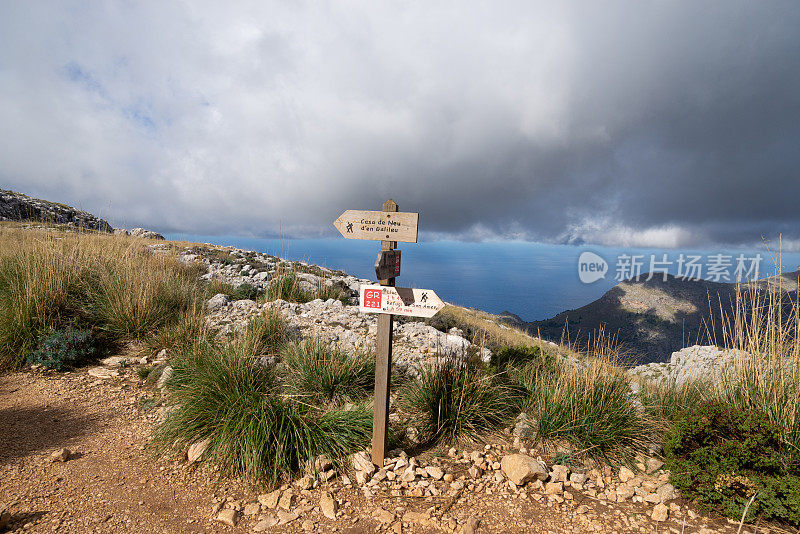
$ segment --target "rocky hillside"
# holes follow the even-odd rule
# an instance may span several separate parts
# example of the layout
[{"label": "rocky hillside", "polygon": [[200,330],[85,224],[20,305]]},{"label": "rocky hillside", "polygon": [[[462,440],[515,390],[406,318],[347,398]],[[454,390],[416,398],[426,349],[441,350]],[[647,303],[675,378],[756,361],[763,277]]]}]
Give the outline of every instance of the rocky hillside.
[{"label": "rocky hillside", "polygon": [[33,198],[23,194],[0,189],[0,221],[30,221],[66,225],[100,231],[112,232],[113,228],[108,222],[89,213],[63,204]]},{"label": "rocky hillside", "polygon": [[[566,328],[572,341],[585,342],[589,335],[601,328],[608,334],[617,335],[617,341],[631,354],[634,364],[668,361],[672,353],[694,344],[723,343],[719,329],[721,324],[721,310],[729,316],[736,296],[736,284],[711,282],[703,280],[687,280],[669,276],[664,280],[658,276],[647,282],[645,274],[640,281],[630,280],[618,284],[599,299],[580,308],[563,312],[550,319],[526,323],[507,314],[503,319],[534,334],[539,332],[543,338],[559,341]],[[800,271],[782,274],[781,287],[786,291],[797,292]],[[777,287],[777,279],[773,277],[756,283],[760,290]],[[716,331],[716,335],[708,336],[708,330]]]}]

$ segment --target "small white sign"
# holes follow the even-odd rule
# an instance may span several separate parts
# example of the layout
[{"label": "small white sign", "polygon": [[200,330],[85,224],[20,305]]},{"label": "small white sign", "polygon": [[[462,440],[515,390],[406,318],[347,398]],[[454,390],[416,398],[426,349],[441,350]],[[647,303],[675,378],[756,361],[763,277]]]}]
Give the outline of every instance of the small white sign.
[{"label": "small white sign", "polygon": [[431,318],[446,305],[439,297],[433,290],[374,285],[361,285],[360,290],[360,311],[367,313],[380,313]]}]

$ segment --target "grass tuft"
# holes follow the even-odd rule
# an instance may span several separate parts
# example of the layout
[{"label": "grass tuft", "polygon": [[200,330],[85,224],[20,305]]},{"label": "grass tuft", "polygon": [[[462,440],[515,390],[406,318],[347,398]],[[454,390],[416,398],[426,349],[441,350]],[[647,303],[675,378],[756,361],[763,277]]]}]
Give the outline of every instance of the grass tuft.
[{"label": "grass tuft", "polygon": [[493,431],[508,423],[519,406],[514,392],[494,375],[484,373],[479,366],[457,356],[442,356],[423,365],[418,378],[409,382],[400,392],[401,406],[419,418],[424,438],[431,442],[456,442],[468,439],[480,441],[483,433]]},{"label": "grass tuft", "polygon": [[309,402],[325,404],[341,404],[345,402],[354,402],[369,396],[374,389],[375,377],[375,360],[374,355],[364,352],[349,353],[338,346],[327,344],[317,339],[289,343],[282,353],[283,361],[289,376],[287,385],[295,395],[301,396]]},{"label": "grass tuft", "polygon": [[576,454],[585,454],[596,459],[616,463],[628,462],[637,452],[645,450],[653,437],[655,429],[650,416],[639,411],[631,400],[630,381],[624,369],[618,365],[617,354],[609,339],[599,335],[583,361],[562,361],[555,370],[536,361],[530,362],[522,368],[508,372],[512,379],[527,391],[523,410],[533,419],[538,438],[545,440],[566,440],[577,450]]},{"label": "grass tuft", "polygon": [[205,439],[211,440],[205,456],[220,466],[222,475],[241,476],[249,480],[273,486],[296,474],[319,454],[325,454],[334,459],[340,459],[346,454],[364,448],[370,439],[371,414],[362,407],[346,410],[333,410],[319,415],[294,398],[283,394],[274,370],[256,364],[255,359],[243,357],[232,344],[220,346],[205,341],[173,360],[174,371],[168,387],[170,403],[174,408],[156,433],[159,450],[173,446],[185,447],[194,442]]}]

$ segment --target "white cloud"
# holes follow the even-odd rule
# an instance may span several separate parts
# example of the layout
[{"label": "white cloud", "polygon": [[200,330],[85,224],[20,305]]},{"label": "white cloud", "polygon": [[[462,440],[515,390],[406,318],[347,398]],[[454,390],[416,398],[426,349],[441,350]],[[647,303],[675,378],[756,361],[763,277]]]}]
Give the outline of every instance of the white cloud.
[{"label": "white cloud", "polygon": [[[723,229],[735,223],[743,242],[779,228],[799,239],[796,209],[786,199],[796,197],[800,75],[794,65],[800,9],[791,4],[718,3],[710,5],[612,2],[607,4],[523,2],[509,4],[347,3],[213,2],[58,3],[22,2],[0,6],[0,184],[35,195],[76,204],[107,216],[116,224],[197,233],[289,233],[316,235],[332,231],[330,221],[346,208],[374,209],[390,195],[402,208],[422,212],[424,230],[447,237],[557,240],[572,234],[604,244],[683,244],[698,235],[711,242],[737,240]],[[585,229],[586,220],[614,220],[602,229]],[[752,192],[756,172],[762,184]]]}]

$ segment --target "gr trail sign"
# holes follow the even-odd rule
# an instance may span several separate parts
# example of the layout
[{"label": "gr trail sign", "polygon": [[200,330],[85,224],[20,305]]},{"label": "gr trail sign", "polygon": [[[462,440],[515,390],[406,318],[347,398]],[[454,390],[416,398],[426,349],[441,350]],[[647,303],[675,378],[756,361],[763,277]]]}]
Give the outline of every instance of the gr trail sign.
[{"label": "gr trail sign", "polygon": [[360,311],[367,313],[378,313],[431,318],[446,305],[432,290],[374,285],[361,285],[360,290]]},{"label": "gr trail sign", "polygon": [[375,394],[372,443],[372,461],[379,467],[383,467],[388,445],[387,437],[393,327],[393,315],[406,315],[432,318],[445,305],[432,290],[425,290],[395,287],[395,279],[400,273],[400,251],[395,250],[397,242],[417,243],[419,214],[399,212],[397,204],[391,199],[383,203],[381,211],[346,210],[333,224],[346,239],[381,240],[381,249],[375,264],[375,271],[380,285],[363,285],[360,289],[360,311],[379,314],[376,337]]}]

